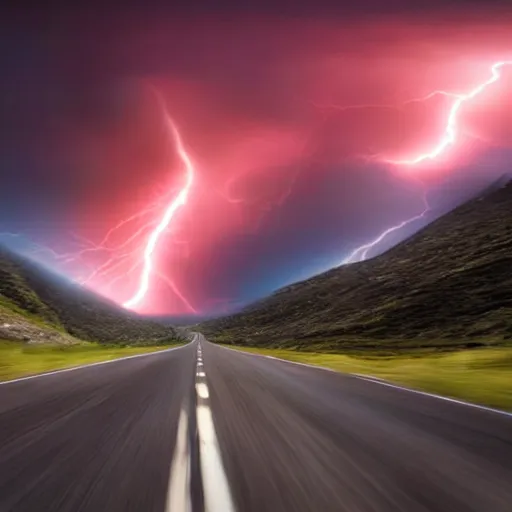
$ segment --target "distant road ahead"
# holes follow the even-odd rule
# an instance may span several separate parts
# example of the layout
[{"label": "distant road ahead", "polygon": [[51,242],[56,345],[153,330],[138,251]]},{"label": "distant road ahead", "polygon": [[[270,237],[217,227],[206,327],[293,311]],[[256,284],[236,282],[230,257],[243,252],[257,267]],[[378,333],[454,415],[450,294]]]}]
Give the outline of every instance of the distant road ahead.
[{"label": "distant road ahead", "polygon": [[[512,417],[388,387],[352,377],[233,351],[206,343],[201,336],[201,349],[197,342],[171,352],[0,386],[0,512],[70,511],[91,512],[109,511],[180,512],[187,510],[213,512],[318,512],[512,512]],[[168,501],[168,490],[190,485],[192,499]],[[202,476],[194,468],[196,450],[200,449]],[[196,444],[196,420],[201,444]]]}]

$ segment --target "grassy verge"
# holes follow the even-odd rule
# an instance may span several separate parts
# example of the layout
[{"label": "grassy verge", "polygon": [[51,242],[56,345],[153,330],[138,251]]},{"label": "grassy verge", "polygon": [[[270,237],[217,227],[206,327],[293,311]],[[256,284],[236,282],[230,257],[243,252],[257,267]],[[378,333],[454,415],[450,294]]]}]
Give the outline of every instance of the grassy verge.
[{"label": "grassy verge", "polygon": [[269,355],[287,360],[322,366],[349,373],[361,373],[385,379],[409,387],[507,410],[512,410],[512,347],[476,349],[448,353],[432,354],[404,355],[389,357],[360,357],[336,354],[311,353],[288,350],[231,347],[236,349],[258,354]]},{"label": "grassy verge", "polygon": [[28,345],[18,342],[0,341],[0,381],[8,380],[24,376],[31,375],[48,371],[103,361],[111,360],[123,357],[163,350],[171,347],[167,346],[120,347],[116,346],[107,346],[91,343],[85,343],[73,345]]}]

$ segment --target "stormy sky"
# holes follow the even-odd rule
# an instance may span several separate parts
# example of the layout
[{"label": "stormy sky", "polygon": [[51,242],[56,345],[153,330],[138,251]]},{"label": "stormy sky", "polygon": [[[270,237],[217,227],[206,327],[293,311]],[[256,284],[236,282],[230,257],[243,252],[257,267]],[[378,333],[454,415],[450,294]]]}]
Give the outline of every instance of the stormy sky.
[{"label": "stormy sky", "polygon": [[386,238],[370,255],[388,248],[507,171],[512,153],[512,65],[502,67],[499,79],[458,111],[455,142],[434,159],[412,165],[392,163],[413,158],[434,148],[444,135],[455,97],[433,91],[463,94],[490,78],[492,63],[512,58],[512,13],[497,2],[357,2],[357,7],[340,7],[334,2],[224,2],[213,5],[178,3],[171,7],[131,3],[121,10],[104,7],[44,8],[6,7],[1,20],[0,149],[0,242],[32,256],[122,304],[140,288],[148,239],[184,185],[185,167],[168,122],[175,126],[193,166],[194,179],[185,201],[163,231],[154,249],[148,290],[134,309],[154,314],[223,313],[269,293],[279,287],[338,265],[356,248],[371,241],[388,228],[423,212],[427,200],[429,213]]}]

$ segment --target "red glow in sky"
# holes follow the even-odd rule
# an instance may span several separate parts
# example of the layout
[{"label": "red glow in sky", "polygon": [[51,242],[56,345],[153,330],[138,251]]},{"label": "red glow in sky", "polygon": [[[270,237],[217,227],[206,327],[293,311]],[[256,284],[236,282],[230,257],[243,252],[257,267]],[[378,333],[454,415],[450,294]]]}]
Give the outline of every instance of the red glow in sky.
[{"label": "red glow in sky", "polygon": [[[91,81],[70,78],[72,97],[61,109],[51,108],[51,126],[38,127],[37,140],[49,169],[60,169],[53,182],[44,173],[39,196],[52,198],[40,208],[40,217],[59,200],[67,201],[58,211],[59,237],[40,237],[48,245],[69,249],[63,254],[51,255],[59,267],[86,285],[121,304],[141,312],[179,314],[230,310],[230,301],[245,300],[281,286],[280,275],[292,280],[295,266],[303,266],[326,247],[333,263],[349,252],[348,262],[366,258],[373,246],[423,215],[422,193],[434,179],[460,172],[487,175],[497,171],[489,166],[470,167],[477,157],[495,149],[512,147],[512,78],[510,21],[504,16],[456,18],[434,12],[414,20],[401,15],[362,23],[340,19],[297,20],[259,19],[228,21],[203,20],[171,25],[165,20],[152,22],[150,31],[134,20],[118,33],[99,34],[90,51]],[[391,187],[408,182],[420,177],[424,185],[413,184],[410,202],[398,203]],[[59,65],[59,72],[77,76],[75,57]],[[75,246],[61,245],[68,228],[74,235]],[[148,82],[157,86],[161,102],[149,93]]]},{"label": "red glow in sky", "polygon": [[[512,61],[500,61],[495,63],[490,67],[491,74],[490,78],[480,83],[467,93],[461,94],[443,91],[435,91],[424,99],[428,99],[438,94],[454,99],[452,106],[450,108],[446,126],[438,144],[432,149],[409,159],[399,160],[390,160],[386,159],[385,162],[398,166],[403,166],[414,167],[428,160],[433,161],[442,156],[447,151],[449,147],[456,144],[457,140],[457,136],[461,130],[459,118],[459,113],[465,102],[469,102],[483,92],[490,85],[499,80],[501,73],[501,69],[505,66],[511,65]],[[384,241],[388,236],[425,217],[430,208],[426,199],[423,211],[419,214],[415,215],[387,228],[371,241],[362,245],[353,251],[343,260],[341,264],[346,264],[363,261],[367,259],[371,251],[378,249],[380,243]]]},{"label": "red glow in sky", "polygon": [[408,159],[386,160],[386,162],[396,165],[414,166],[428,160],[434,160],[442,155],[451,146],[456,144],[458,135],[461,130],[459,118],[460,111],[465,103],[469,102],[485,91],[487,87],[499,80],[501,76],[502,68],[506,66],[512,65],[512,61],[497,61],[490,68],[490,77],[476,86],[468,92],[463,94],[436,90],[434,94],[440,94],[454,99],[453,103],[450,109],[444,132],[440,138],[439,142],[436,146],[424,153],[421,153]]},{"label": "red glow in sky", "polygon": [[[166,122],[168,126],[178,154],[184,165],[186,174],[185,183],[177,195],[170,203],[165,210],[164,215],[150,234],[144,252],[144,262],[139,284],[137,291],[130,299],[123,304],[126,308],[131,308],[138,305],[145,297],[148,292],[154,268],[153,260],[155,256],[154,253],[161,237],[169,225],[178,210],[182,207],[186,205],[189,194],[192,187],[196,170],[190,156],[185,148],[178,129],[176,125],[163,106],[165,114]],[[172,289],[193,312],[197,312],[194,309],[174,284],[169,277]]]}]

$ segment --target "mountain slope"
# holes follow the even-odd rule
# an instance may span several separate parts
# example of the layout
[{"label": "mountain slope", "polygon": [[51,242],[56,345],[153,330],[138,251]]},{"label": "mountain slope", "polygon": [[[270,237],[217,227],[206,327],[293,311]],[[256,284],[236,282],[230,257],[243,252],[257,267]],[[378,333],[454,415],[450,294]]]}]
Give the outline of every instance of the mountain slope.
[{"label": "mountain slope", "polygon": [[35,331],[44,339],[57,339],[59,331],[64,339],[71,339],[71,336],[84,340],[108,343],[142,343],[161,342],[174,339],[176,334],[174,329],[131,313],[119,307],[110,301],[99,296],[33,262],[0,248],[0,337],[17,339],[24,332],[22,336],[32,339]]},{"label": "mountain slope", "polygon": [[485,194],[462,205],[387,252],[371,260],[334,269],[317,277],[285,288],[236,315],[204,323],[199,327],[214,340],[248,345],[305,347],[320,343],[327,348],[397,347],[450,346],[484,343],[501,343],[512,338],[512,184],[503,182],[496,185]]}]

